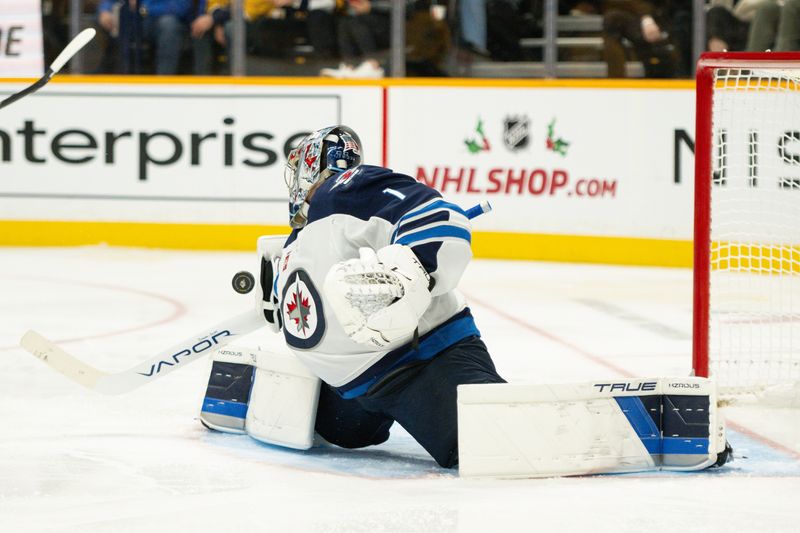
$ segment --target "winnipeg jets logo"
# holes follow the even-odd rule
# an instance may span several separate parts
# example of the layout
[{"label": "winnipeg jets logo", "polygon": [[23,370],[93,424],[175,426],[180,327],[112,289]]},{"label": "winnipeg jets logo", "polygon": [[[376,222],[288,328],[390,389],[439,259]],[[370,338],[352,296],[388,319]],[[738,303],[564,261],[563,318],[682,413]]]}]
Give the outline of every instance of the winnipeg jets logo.
[{"label": "winnipeg jets logo", "polygon": [[287,314],[290,320],[294,321],[298,333],[304,334],[309,327],[310,306],[308,298],[303,296],[302,291],[298,291],[291,294],[292,301],[287,303]]},{"label": "winnipeg jets logo", "polygon": [[347,170],[339,174],[336,178],[334,184],[331,188],[331,190],[336,188],[340,186],[340,185],[345,186],[349,185],[352,181],[353,178],[357,175],[360,170],[360,166],[352,169]]},{"label": "winnipeg jets logo", "polygon": [[287,277],[282,291],[281,310],[284,325],[283,330],[287,344],[293,348],[306,350],[311,349],[318,345],[323,337],[326,327],[321,298],[308,273],[304,270],[300,269],[291,272]]}]

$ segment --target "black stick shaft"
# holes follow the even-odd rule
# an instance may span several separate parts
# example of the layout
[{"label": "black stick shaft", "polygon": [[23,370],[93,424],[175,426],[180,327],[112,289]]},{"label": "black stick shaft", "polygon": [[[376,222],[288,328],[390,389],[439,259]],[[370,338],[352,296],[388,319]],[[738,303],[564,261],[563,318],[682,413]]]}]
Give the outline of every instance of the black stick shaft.
[{"label": "black stick shaft", "polygon": [[28,87],[17,93],[13,94],[0,102],[0,109],[7,106],[24,97],[38,90],[46,84],[54,74],[49,68],[47,74]]}]

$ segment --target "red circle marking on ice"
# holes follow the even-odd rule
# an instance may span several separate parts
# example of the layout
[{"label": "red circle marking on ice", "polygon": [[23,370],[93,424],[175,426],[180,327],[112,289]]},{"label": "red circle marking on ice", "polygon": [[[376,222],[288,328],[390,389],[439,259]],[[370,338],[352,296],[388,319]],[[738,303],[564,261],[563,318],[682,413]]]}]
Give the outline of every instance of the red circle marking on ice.
[{"label": "red circle marking on ice", "polygon": [[[147,329],[171,322],[184,315],[187,311],[186,307],[180,302],[162,294],[119,286],[70,280],[65,280],[41,278],[23,278],[29,281],[66,284],[109,290],[142,296],[169,304],[172,308],[172,312],[167,316],[154,321],[107,332],[75,337],[52,339],[55,344],[62,344],[116,336]],[[0,351],[3,351],[20,348],[16,346],[0,346]]]}]

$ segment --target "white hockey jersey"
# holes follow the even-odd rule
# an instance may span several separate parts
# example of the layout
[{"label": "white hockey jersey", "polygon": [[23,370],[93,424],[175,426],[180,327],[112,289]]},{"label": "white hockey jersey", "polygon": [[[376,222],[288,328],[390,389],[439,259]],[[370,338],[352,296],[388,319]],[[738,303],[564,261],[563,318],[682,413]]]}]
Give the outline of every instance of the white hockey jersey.
[{"label": "white hockey jersey", "polygon": [[[362,165],[330,178],[317,189],[310,203],[307,225],[298,230],[294,230],[285,243],[273,286],[280,308],[283,333],[288,346],[307,367],[346,398],[358,397],[383,376],[407,364],[431,358],[458,341],[479,333],[461,294],[456,290],[456,286],[471,257],[471,225],[462,208],[445,201],[437,191],[409,177],[381,167]],[[335,263],[358,257],[360,247],[369,247],[376,250],[393,243],[410,246],[433,279],[432,303],[420,320],[417,340],[392,351],[374,351],[351,340],[339,324],[333,312],[326,308],[322,289],[325,276]]]}]

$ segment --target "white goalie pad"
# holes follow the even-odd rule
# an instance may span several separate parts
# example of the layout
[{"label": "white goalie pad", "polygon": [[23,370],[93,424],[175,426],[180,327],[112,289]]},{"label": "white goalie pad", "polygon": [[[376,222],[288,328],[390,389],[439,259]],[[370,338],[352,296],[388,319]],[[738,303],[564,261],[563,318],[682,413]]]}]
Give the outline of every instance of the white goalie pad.
[{"label": "white goalie pad", "polygon": [[245,425],[247,434],[259,441],[302,450],[309,449],[313,444],[315,423],[320,384],[320,380],[292,355],[260,351],[254,352],[256,369]]},{"label": "white goalie pad", "polygon": [[212,362],[212,375],[200,415],[201,421],[211,429],[229,433],[245,433],[262,442],[298,449],[307,449],[312,446],[320,384],[320,380],[292,355],[237,347],[227,347],[214,355]]},{"label": "white goalie pad", "polygon": [[725,449],[724,427],[716,405],[716,388],[713,382],[700,378],[661,378],[551,385],[495,384],[461,385],[458,392],[459,472],[463,477],[544,477],[658,470],[700,470],[715,464],[718,454]]}]

